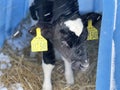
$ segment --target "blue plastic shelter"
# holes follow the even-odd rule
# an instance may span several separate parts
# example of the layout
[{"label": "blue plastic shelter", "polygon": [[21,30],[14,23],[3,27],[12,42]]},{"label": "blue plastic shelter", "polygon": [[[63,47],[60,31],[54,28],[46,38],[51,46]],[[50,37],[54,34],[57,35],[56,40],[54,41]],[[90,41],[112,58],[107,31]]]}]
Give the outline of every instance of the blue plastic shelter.
[{"label": "blue plastic shelter", "polygon": [[[99,51],[97,69],[97,73],[96,86],[96,90],[120,90],[120,71],[119,67],[120,63],[120,54],[119,56],[120,50],[120,37],[119,39],[120,31],[120,0],[78,0],[79,4],[79,9],[82,14],[93,11],[97,12],[102,13],[103,17],[102,22],[101,32],[100,39]],[[32,0],[0,0],[0,48],[2,48],[4,41],[8,38],[9,38],[12,33],[15,29],[15,28],[26,15],[27,15],[29,3]]]},{"label": "blue plastic shelter", "polygon": [[0,0],[0,48],[2,48],[3,44],[6,39],[10,37],[10,36],[14,30],[15,28],[26,15],[28,10],[29,0]]},{"label": "blue plastic shelter", "polygon": [[119,70],[120,62],[120,37],[119,39],[120,31],[120,0],[103,0],[103,15],[101,31],[100,41],[99,50],[97,72],[96,89],[97,90],[120,90],[120,68]]}]

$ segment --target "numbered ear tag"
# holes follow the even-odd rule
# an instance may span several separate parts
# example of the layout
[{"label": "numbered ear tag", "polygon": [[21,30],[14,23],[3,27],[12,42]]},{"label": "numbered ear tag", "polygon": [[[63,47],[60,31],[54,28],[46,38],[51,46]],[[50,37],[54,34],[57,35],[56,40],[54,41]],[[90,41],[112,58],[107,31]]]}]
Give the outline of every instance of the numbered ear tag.
[{"label": "numbered ear tag", "polygon": [[36,30],[36,37],[33,38],[31,42],[31,51],[34,52],[44,51],[48,51],[48,44],[46,39],[42,36],[41,35],[41,30],[42,29],[38,28]]},{"label": "numbered ear tag", "polygon": [[87,26],[88,31],[88,35],[87,40],[94,40],[98,39],[98,31],[92,24],[92,20],[89,20],[88,23],[88,28]]}]

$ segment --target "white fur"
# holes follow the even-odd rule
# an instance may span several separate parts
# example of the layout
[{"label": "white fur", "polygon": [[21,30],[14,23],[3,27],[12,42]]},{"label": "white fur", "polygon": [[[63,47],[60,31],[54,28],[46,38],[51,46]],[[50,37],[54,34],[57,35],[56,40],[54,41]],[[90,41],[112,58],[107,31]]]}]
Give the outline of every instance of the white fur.
[{"label": "white fur", "polygon": [[49,64],[45,64],[43,60],[42,63],[42,64],[44,75],[43,89],[44,90],[52,90],[51,77],[52,71],[54,67],[54,65]]},{"label": "white fur", "polygon": [[65,64],[65,77],[68,85],[74,84],[74,80],[73,73],[71,65],[71,62],[67,62],[69,61],[67,60],[63,57],[62,58]]},{"label": "white fur", "polygon": [[80,18],[75,19],[77,20],[69,20],[64,23],[67,27],[70,27],[68,28],[78,36],[82,33],[83,28],[83,24]]}]

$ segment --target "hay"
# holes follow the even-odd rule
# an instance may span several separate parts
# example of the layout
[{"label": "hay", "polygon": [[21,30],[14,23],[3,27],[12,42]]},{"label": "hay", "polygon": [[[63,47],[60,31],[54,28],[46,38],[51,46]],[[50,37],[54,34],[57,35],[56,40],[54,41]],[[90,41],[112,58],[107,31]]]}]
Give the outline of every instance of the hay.
[{"label": "hay", "polygon": [[[3,82],[5,86],[9,88],[9,90],[11,90],[11,84],[20,83],[21,83],[23,88],[25,89],[23,90],[42,90],[43,74],[41,66],[37,64],[29,62],[20,62],[12,61],[13,67],[7,70],[6,69],[4,76],[2,78],[2,82]],[[84,84],[82,85],[80,81],[89,83],[86,76],[86,80],[82,78],[81,79],[82,75],[80,76],[78,75],[75,79],[76,84],[72,86],[66,86],[66,84],[64,76],[63,71],[61,71],[61,69],[63,70],[61,66],[56,66],[58,67],[54,70],[52,79],[54,88],[54,90],[85,90],[85,88],[93,88],[90,90],[94,90],[92,89],[96,87],[95,86],[94,84],[92,85]],[[62,63],[61,61],[60,63]]]},{"label": "hay", "polygon": [[[24,61],[24,63],[22,59],[22,61],[17,61],[16,59],[16,61],[12,59],[11,63],[12,63],[13,66],[9,69],[4,72],[4,76],[2,76],[2,82],[4,82],[4,85],[9,88],[11,85],[11,84],[20,83],[21,83],[23,88],[25,89],[23,90],[42,90],[40,89],[42,84],[41,80],[42,82],[41,78],[44,78],[40,76],[42,76],[41,70],[42,71],[40,66],[39,66],[36,64],[34,64],[30,62]],[[9,90],[11,90],[10,88]]]},{"label": "hay", "polygon": [[[25,48],[21,51],[17,50],[12,50],[10,46],[6,43],[5,43],[4,47],[2,52],[3,52],[9,56],[11,57],[11,61],[12,67],[3,71],[4,73],[4,75],[0,77],[0,79],[4,85],[9,89],[7,90],[15,90],[11,88],[11,85],[13,85],[17,83],[20,83],[24,89],[25,90],[42,90],[43,77],[43,73],[41,65],[41,54],[37,54],[35,58],[30,58],[30,47]],[[95,90],[96,72],[97,63],[98,45],[98,41],[89,41],[87,47],[88,45],[88,53],[90,61],[90,68],[85,72],[74,72],[75,76],[75,84],[71,86],[67,86],[66,83],[64,76],[64,65],[62,61],[58,61],[56,64],[56,68],[53,71],[52,75],[52,79],[53,89],[56,90]],[[18,26],[15,31],[18,30],[22,31],[26,30],[30,27],[31,23],[29,16],[30,18],[29,14],[28,17],[21,22]],[[101,22],[99,22],[96,26],[97,30],[98,29],[99,31]],[[23,55],[21,56],[20,57],[18,53],[22,53]],[[24,42],[22,42],[23,47],[24,46]],[[26,40],[24,40],[25,42],[26,44]],[[27,37],[29,37],[28,35]],[[29,42],[29,39],[28,40]]]},{"label": "hay", "polygon": [[[4,52],[7,53],[9,52],[8,56],[9,55],[11,57],[11,61],[12,67],[6,70],[4,70],[4,74],[1,78],[2,83],[9,89],[7,90],[14,90],[11,87],[11,85],[16,83],[20,83],[24,89],[25,90],[42,90],[43,77],[43,73],[41,65],[41,61],[37,62],[32,62],[28,60],[32,58],[27,58],[24,56],[20,56],[16,55],[13,51],[11,51],[9,47],[5,47]],[[95,51],[91,51],[93,48],[88,51],[93,53],[90,55],[89,56],[92,61],[91,62],[90,69],[85,72],[74,72],[75,74],[75,84],[71,86],[67,86],[66,83],[64,76],[64,65],[62,61],[58,61],[56,64],[56,68],[53,70],[52,77],[53,90],[95,90],[96,71],[96,66],[97,50],[97,46]],[[97,45],[96,43],[94,46]]]}]

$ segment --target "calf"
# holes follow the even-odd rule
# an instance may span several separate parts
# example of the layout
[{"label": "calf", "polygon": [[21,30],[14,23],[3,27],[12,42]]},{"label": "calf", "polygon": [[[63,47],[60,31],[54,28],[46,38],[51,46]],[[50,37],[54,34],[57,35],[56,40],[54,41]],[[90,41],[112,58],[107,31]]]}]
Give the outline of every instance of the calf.
[{"label": "calf", "polygon": [[77,70],[86,70],[89,66],[89,60],[87,56],[86,45],[86,41],[88,33],[87,30],[87,23],[88,19],[92,19],[93,21],[93,25],[98,19],[99,15],[94,13],[92,13],[82,16],[80,16],[78,8],[78,5],[77,0],[35,0],[30,9],[32,17],[34,20],[38,20],[38,22],[30,31],[31,34],[35,34],[35,29],[36,27],[40,27],[42,31],[42,35],[47,39],[48,43],[48,51],[44,52],[43,53],[42,65],[44,74],[43,90],[52,90],[51,79],[51,74],[53,69],[55,65],[56,60],[55,55],[55,51],[59,52],[59,54],[64,62],[65,64],[65,77],[68,85],[69,84],[74,84],[73,67]]}]

